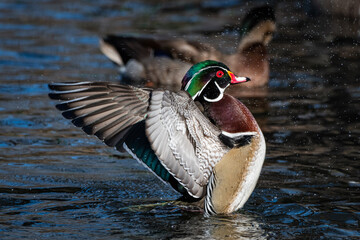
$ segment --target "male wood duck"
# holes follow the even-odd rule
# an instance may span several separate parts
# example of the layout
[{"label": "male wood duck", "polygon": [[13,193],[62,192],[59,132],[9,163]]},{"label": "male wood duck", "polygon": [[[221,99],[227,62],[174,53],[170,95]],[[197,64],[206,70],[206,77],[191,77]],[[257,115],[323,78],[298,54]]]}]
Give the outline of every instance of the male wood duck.
[{"label": "male wood duck", "polygon": [[237,51],[233,54],[228,55],[221,52],[216,49],[211,45],[183,39],[178,39],[172,40],[110,35],[100,41],[100,50],[111,60],[120,66],[120,72],[122,77],[129,83],[139,83],[139,80],[147,82],[150,86],[165,85],[172,85],[178,89],[180,86],[180,81],[188,69],[194,64],[208,59],[223,62],[235,72],[240,72],[252,79],[245,87],[259,87],[267,84],[269,76],[269,65],[266,47],[272,39],[272,35],[275,30],[275,18],[273,8],[267,6],[263,6],[251,10],[243,20],[240,28],[240,40]]},{"label": "male wood duck", "polygon": [[208,60],[192,66],[183,78],[181,91],[175,92],[100,82],[58,83],[48,84],[51,91],[50,98],[64,101],[56,106],[62,113],[65,118],[70,119],[75,126],[80,127],[88,134],[95,135],[109,146],[114,147],[120,151],[128,151],[133,157],[146,166],[164,182],[169,183],[172,187],[183,195],[183,200],[191,202],[203,209],[205,215],[231,213],[242,207],[250,196],[255,186],[261,170],[265,155],[265,141],[262,133],[256,121],[248,109],[238,100],[231,96],[224,93],[225,89],[230,85],[247,82],[248,78],[235,76],[224,63]]}]

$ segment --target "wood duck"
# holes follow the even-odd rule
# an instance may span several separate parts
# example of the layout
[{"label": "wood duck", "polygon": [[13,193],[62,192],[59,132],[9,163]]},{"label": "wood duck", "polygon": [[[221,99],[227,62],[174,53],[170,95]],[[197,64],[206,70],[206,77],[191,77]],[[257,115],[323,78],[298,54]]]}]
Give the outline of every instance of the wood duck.
[{"label": "wood duck", "polygon": [[250,77],[252,81],[245,85],[248,87],[259,87],[267,84],[269,76],[269,65],[266,47],[272,39],[272,35],[276,28],[274,12],[272,8],[268,6],[263,6],[251,10],[243,20],[240,28],[240,35],[241,39],[236,52],[230,55],[220,52],[211,45],[183,39],[160,39],[141,37],[120,36],[110,35],[100,40],[100,49],[107,57],[115,63],[120,66],[120,74],[126,83],[139,83],[139,80],[146,82],[149,86],[166,85],[172,85],[175,89],[179,88],[181,84],[179,80],[193,64],[209,59],[223,62],[235,72],[241,72],[246,76]]},{"label": "wood duck", "polygon": [[127,151],[136,159],[143,164],[164,182],[169,183],[172,187],[183,195],[183,200],[194,204],[200,207],[206,215],[231,213],[242,207],[250,196],[255,186],[261,170],[265,155],[265,141],[262,133],[256,121],[248,109],[238,100],[224,92],[229,85],[250,81],[244,77],[236,77],[224,63],[208,60],[192,66],[183,78],[181,91],[176,92],[99,82],[59,83],[48,84],[51,91],[50,98],[64,101],[56,106],[65,118],[70,119],[75,126],[80,127],[88,134],[95,135],[109,146],[114,147],[120,151]]}]

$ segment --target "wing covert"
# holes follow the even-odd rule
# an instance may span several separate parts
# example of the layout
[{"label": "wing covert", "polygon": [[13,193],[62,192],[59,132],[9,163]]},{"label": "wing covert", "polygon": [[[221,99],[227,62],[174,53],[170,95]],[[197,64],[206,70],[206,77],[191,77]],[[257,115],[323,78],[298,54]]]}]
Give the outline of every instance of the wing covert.
[{"label": "wing covert", "polygon": [[212,124],[201,112],[186,92],[175,93],[167,91],[153,91],[146,122],[146,132],[149,140],[154,151],[163,165],[188,191],[191,196],[198,198],[202,197],[213,167],[223,156],[230,149],[224,145],[218,137],[221,131]]}]

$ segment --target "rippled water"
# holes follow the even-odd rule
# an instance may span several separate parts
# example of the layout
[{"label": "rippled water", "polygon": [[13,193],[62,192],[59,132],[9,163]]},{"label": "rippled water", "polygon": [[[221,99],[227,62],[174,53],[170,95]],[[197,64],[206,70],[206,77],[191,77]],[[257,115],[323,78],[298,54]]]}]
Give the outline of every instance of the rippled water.
[{"label": "rippled water", "polygon": [[[47,83],[57,81],[118,81],[116,68],[98,51],[98,37],[108,33],[161,34],[171,36],[182,36],[214,43],[230,52],[235,47],[232,41],[238,37],[231,27],[251,7],[262,2],[227,1],[222,6],[216,1],[184,1],[166,4],[162,1],[76,1],[4,1],[0,2],[0,150],[0,239],[86,238],[105,239],[111,238],[160,239],[349,239],[360,238],[359,222],[360,218],[360,99],[360,71],[359,20],[309,14],[309,6],[291,0],[277,4],[278,32],[269,49],[271,60],[271,80],[267,89],[239,96],[253,111],[264,132],[267,142],[267,157],[256,189],[244,209],[232,215],[205,218],[199,213],[186,211],[169,202],[180,197],[126,154],[121,154],[105,146],[95,138],[87,136],[63,119],[47,96]],[[228,30],[222,31],[224,25]]]}]

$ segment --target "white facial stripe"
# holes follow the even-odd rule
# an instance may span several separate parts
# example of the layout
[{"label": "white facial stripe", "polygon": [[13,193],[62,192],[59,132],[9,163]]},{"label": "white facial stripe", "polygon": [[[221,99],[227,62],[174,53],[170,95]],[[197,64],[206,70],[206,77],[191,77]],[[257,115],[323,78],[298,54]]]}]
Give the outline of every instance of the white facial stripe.
[{"label": "white facial stripe", "polygon": [[204,96],[204,99],[209,102],[216,102],[222,99],[223,95],[223,94],[225,90],[229,85],[229,83],[226,87],[222,88],[220,87],[216,81],[215,80],[215,84],[219,90],[220,93],[218,97],[214,99],[210,99]]},{"label": "white facial stripe", "polygon": [[222,99],[223,95],[223,93],[220,93],[218,97],[214,99],[210,99],[204,96],[204,99],[208,102],[216,102]]},{"label": "white facial stripe", "polygon": [[201,90],[196,93],[192,98],[193,100],[199,95],[200,95],[203,90],[208,84],[210,81],[208,81]]},{"label": "white facial stripe", "polygon": [[[222,88],[218,85],[216,81],[215,82],[216,86],[218,87],[220,91],[224,91],[225,91],[225,90],[230,84],[230,83],[223,88]],[[221,89],[222,90],[220,90],[220,89]]]},{"label": "white facial stripe", "polygon": [[[191,83],[194,77],[200,73],[201,72],[208,69],[217,67],[223,69],[226,73],[228,70],[220,66],[210,66],[206,67],[195,73],[191,79],[189,80],[184,89],[185,89],[186,92]],[[199,92],[201,93],[204,88],[205,88],[206,84],[205,85]],[[198,95],[197,93],[196,95]]]}]

